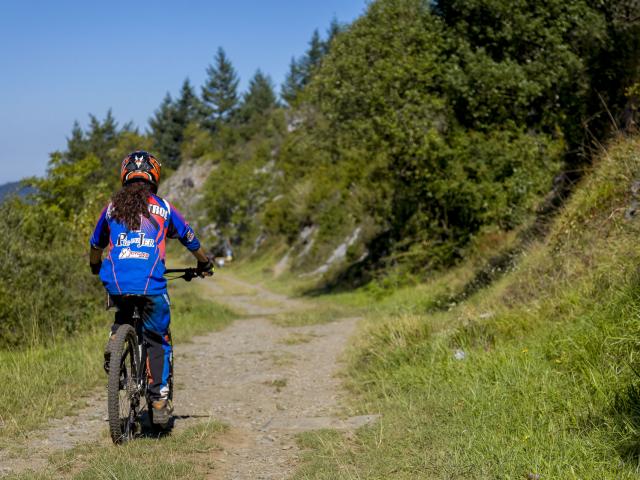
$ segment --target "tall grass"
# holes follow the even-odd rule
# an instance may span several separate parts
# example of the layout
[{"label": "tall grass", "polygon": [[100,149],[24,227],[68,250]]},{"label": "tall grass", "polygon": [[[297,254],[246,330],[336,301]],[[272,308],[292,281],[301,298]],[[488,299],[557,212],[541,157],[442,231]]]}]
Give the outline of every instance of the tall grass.
[{"label": "tall grass", "polygon": [[[553,224],[548,237],[530,246],[515,270],[462,303],[435,314],[420,313],[421,289],[416,297],[392,294],[380,314],[369,315],[368,328],[351,353],[350,380],[356,395],[355,411],[382,413],[380,422],[351,436],[328,432],[306,435],[301,440],[310,451],[296,478],[483,478],[636,478],[640,472],[640,340],[640,284],[638,239],[640,220],[625,215],[632,201],[630,188],[640,172],[640,138],[617,141],[601,158]],[[401,304],[393,311],[394,300]]]}]

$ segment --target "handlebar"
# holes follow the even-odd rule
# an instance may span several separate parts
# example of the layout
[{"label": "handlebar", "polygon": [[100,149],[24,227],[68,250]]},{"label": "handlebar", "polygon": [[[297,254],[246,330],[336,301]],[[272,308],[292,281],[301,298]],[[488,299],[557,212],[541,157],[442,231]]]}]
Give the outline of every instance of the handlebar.
[{"label": "handlebar", "polygon": [[197,277],[204,278],[205,276],[203,272],[198,272],[197,268],[190,267],[192,268],[165,269],[164,275],[170,274],[174,274],[181,273],[181,275],[174,277],[168,278],[171,280],[182,278],[188,282]]}]

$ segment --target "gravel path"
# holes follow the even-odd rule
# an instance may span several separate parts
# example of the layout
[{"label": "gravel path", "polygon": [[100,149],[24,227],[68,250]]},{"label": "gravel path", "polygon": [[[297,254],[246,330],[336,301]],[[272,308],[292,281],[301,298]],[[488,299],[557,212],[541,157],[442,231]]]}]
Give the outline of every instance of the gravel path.
[{"label": "gravel path", "polygon": [[[280,327],[268,320],[271,315],[313,308],[312,304],[288,298],[222,273],[205,284],[213,300],[226,304],[247,315],[222,331],[195,338],[189,343],[176,346],[175,432],[212,417],[230,425],[229,431],[220,437],[221,451],[214,454],[217,466],[210,479],[286,479],[297,465],[299,453],[294,438],[297,433],[323,428],[353,429],[372,421],[370,416],[339,418],[340,382],[335,376],[340,356],[357,323],[357,318],[348,318],[324,324],[300,327]],[[29,440],[25,446],[29,458],[0,453],[0,474],[47,467],[47,456],[56,451],[71,448],[83,442],[100,440],[107,446],[104,400],[98,395],[76,416],[53,421],[34,439]]]}]

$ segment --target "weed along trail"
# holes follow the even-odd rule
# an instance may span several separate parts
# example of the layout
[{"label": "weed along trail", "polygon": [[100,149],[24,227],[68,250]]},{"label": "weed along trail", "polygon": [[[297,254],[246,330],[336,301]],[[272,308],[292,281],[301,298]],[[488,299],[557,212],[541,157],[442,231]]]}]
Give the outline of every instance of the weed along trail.
[{"label": "weed along trail", "polygon": [[[189,470],[211,479],[283,479],[292,474],[300,459],[295,436],[303,432],[327,428],[349,431],[374,420],[372,416],[346,418],[341,416],[339,406],[342,392],[337,374],[341,355],[357,324],[358,318],[338,318],[331,322],[317,323],[329,318],[317,304],[287,297],[238,279],[225,271],[200,284],[206,296],[239,312],[241,317],[221,331],[195,337],[175,347],[175,420],[172,434],[159,440],[139,439],[124,447],[114,447],[107,436],[106,405],[103,389],[96,391],[86,407],[73,416],[50,421],[45,428],[16,441],[11,451],[0,451],[0,476],[28,474],[32,471],[68,479],[86,471],[107,472],[125,457],[133,466],[149,455],[144,449],[155,448],[165,450],[167,465],[187,462]],[[138,478],[129,472],[123,477],[114,473],[114,478]],[[190,478],[177,473],[166,478]]]},{"label": "weed along trail", "polygon": [[285,479],[297,464],[298,453],[294,436],[301,432],[324,428],[353,429],[371,420],[368,416],[343,420],[336,415],[340,392],[340,381],[336,378],[337,362],[356,326],[357,318],[348,318],[328,323],[294,327],[276,325],[314,307],[222,274],[207,286],[217,302],[224,303],[249,315],[221,332],[195,339],[192,344],[182,346],[177,353],[177,370],[176,415],[187,417],[193,413],[211,415],[230,426],[229,431],[219,439],[222,450],[216,454],[217,466],[211,473],[210,478],[239,479]]}]

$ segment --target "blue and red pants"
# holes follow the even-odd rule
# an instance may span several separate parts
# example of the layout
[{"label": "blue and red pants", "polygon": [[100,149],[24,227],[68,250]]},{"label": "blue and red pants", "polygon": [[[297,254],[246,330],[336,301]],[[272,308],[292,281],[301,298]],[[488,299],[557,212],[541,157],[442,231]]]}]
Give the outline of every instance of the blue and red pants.
[{"label": "blue and red pants", "polygon": [[115,315],[115,320],[111,330],[113,335],[121,324],[130,324],[134,310],[137,306],[142,322],[142,335],[147,353],[146,365],[148,381],[149,382],[147,390],[152,401],[168,397],[169,393],[172,370],[172,348],[169,330],[170,318],[170,301],[167,293],[159,295],[110,295],[118,309]]}]

